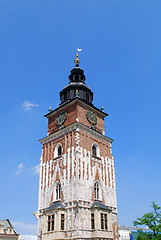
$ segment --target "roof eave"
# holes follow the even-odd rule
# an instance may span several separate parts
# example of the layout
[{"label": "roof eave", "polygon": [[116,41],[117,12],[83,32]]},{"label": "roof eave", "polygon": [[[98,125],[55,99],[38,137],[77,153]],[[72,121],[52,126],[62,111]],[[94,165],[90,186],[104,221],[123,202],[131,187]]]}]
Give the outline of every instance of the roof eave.
[{"label": "roof eave", "polygon": [[50,118],[49,117],[51,116],[57,111],[61,108],[66,106],[67,105],[77,101],[79,101],[83,103],[88,106],[93,108],[97,111],[102,115],[105,117],[109,115],[103,111],[102,111],[96,107],[92,104],[85,101],[77,97],[78,98],[71,99],[73,100],[68,100],[66,103],[62,104],[60,104],[57,108],[50,112],[44,115],[44,117]]}]

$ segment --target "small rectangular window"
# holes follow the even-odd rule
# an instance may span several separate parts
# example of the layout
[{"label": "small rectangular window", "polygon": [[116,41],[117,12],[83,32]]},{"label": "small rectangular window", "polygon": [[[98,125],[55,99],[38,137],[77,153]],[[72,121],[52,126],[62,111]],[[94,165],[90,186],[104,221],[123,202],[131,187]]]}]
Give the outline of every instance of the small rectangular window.
[{"label": "small rectangular window", "polygon": [[101,212],[101,229],[104,229],[104,216]]},{"label": "small rectangular window", "polygon": [[91,216],[91,229],[95,229],[94,217],[94,213],[92,213]]},{"label": "small rectangular window", "polygon": [[50,216],[48,216],[48,231],[50,231]]},{"label": "small rectangular window", "polygon": [[54,215],[52,215],[51,228],[52,231],[54,231]]},{"label": "small rectangular window", "polygon": [[107,214],[102,214],[101,212],[101,229],[103,230],[107,230],[108,229],[108,225]]},{"label": "small rectangular window", "polygon": [[107,218],[107,214],[103,214],[105,215],[105,229],[107,230],[108,229]]},{"label": "small rectangular window", "polygon": [[48,215],[48,224],[47,225],[48,231],[54,231],[54,215],[50,215],[49,217]]},{"label": "small rectangular window", "polygon": [[61,214],[61,230],[64,230],[64,214]]}]

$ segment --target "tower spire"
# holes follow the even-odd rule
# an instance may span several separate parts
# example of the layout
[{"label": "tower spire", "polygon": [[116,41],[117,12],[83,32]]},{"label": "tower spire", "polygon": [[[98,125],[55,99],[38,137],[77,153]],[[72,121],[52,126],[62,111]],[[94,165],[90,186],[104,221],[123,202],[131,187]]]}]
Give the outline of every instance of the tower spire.
[{"label": "tower spire", "polygon": [[77,48],[76,57],[74,61],[75,65],[75,66],[70,72],[69,78],[69,82],[67,86],[63,88],[61,92],[60,91],[60,96],[61,104],[65,104],[64,103],[74,99],[77,97],[87,102],[88,103],[92,104],[93,98],[93,93],[89,87],[85,85],[85,77],[84,72],[79,66],[80,60],[78,57],[78,53],[83,50],[79,48]]}]

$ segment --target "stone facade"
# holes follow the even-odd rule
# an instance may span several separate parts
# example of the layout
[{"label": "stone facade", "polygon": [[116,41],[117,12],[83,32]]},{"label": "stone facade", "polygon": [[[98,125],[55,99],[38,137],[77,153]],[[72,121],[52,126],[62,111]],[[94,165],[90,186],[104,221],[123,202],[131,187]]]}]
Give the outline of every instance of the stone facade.
[{"label": "stone facade", "polygon": [[129,228],[130,227],[124,226],[118,226],[119,240],[130,240],[130,236],[131,232]]},{"label": "stone facade", "polygon": [[13,239],[14,240],[18,240],[19,238],[19,234],[17,234],[10,221],[8,220],[10,219],[5,219],[7,220],[0,220],[0,240],[9,240]]},{"label": "stone facade", "polygon": [[[117,211],[115,177],[114,160],[111,149],[112,142],[113,140],[105,136],[104,121],[104,117],[108,115],[101,111],[92,105],[82,100],[77,95],[77,97],[59,107],[45,116],[48,118],[48,136],[40,140],[42,147],[42,155],[40,161],[39,207],[38,208],[38,239],[46,240],[61,239],[118,239]],[[58,115],[63,109],[67,114],[66,120],[61,127],[56,124],[56,119]],[[88,110],[93,112],[97,118],[97,125],[92,125],[88,120],[86,114]]]}]

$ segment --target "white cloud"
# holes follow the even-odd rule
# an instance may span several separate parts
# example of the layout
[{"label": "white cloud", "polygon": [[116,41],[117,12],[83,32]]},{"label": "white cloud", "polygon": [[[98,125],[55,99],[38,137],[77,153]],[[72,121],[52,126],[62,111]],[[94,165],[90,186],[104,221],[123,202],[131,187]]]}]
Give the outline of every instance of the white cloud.
[{"label": "white cloud", "polygon": [[35,166],[30,169],[32,170],[34,174],[39,174],[40,168],[40,164],[39,164]]},{"label": "white cloud", "polygon": [[29,101],[24,101],[23,106],[23,107],[25,111],[29,111],[34,107],[39,107],[39,105],[38,104],[34,104]]},{"label": "white cloud", "polygon": [[12,221],[12,225],[13,225],[15,229],[18,234],[22,234],[27,235],[25,234],[30,235],[37,235],[37,225],[35,224],[31,224],[23,222],[17,221]]},{"label": "white cloud", "polygon": [[17,170],[16,175],[20,175],[25,169],[26,173],[30,173],[31,175],[31,173],[36,175],[39,174],[40,168],[40,164],[38,164],[33,167],[28,168],[24,167],[23,163],[20,163],[17,168]]},{"label": "white cloud", "polygon": [[20,235],[19,239],[22,240],[37,240],[37,236],[31,235]]},{"label": "white cloud", "polygon": [[17,169],[16,175],[17,175],[21,174],[24,169],[23,163],[20,163],[18,166],[18,171]]}]

